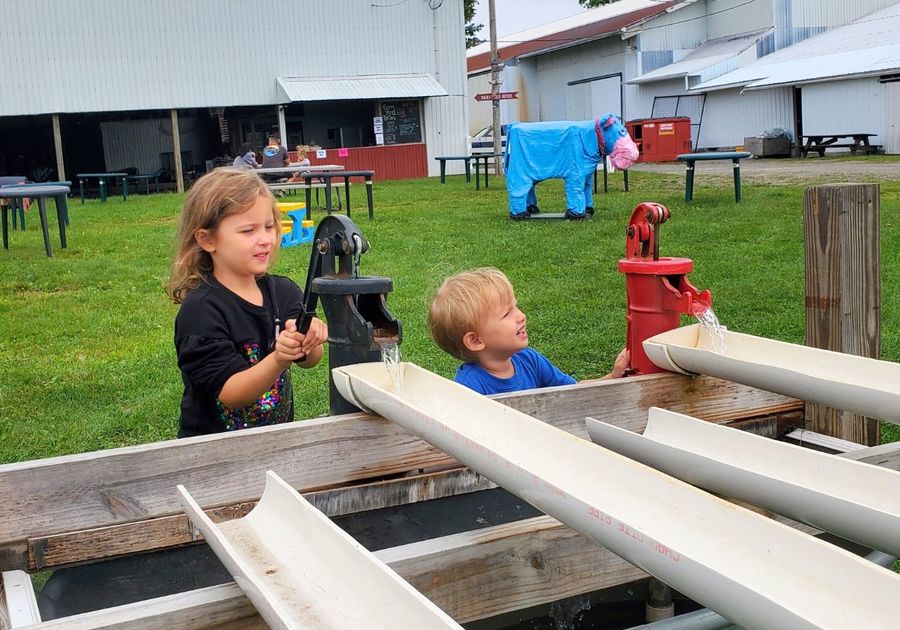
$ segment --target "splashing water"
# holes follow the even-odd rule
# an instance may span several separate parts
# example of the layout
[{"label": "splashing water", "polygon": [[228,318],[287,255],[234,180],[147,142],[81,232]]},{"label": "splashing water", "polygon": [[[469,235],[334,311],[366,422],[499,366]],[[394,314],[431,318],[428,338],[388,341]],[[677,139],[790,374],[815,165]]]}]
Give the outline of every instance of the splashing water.
[{"label": "splashing water", "polygon": [[701,306],[695,310],[694,314],[699,323],[708,336],[712,345],[712,349],[719,354],[725,354],[727,351],[723,329],[716,315],[711,307]]},{"label": "splashing water", "polygon": [[404,387],[402,359],[399,343],[391,341],[386,343],[380,344],[381,349],[382,359],[392,379],[394,393],[400,393]]}]

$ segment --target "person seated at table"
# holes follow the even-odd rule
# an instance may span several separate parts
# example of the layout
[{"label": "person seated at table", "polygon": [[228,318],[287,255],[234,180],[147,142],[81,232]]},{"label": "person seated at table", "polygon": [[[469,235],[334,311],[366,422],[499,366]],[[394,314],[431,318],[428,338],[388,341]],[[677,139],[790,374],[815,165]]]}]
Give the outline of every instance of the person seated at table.
[{"label": "person seated at table", "polygon": [[234,159],[233,166],[238,167],[259,168],[259,165],[256,160],[255,152],[253,151],[249,142],[244,142],[241,147],[236,158]]},{"label": "person seated at table", "polygon": [[[291,162],[291,166],[308,167],[311,165],[308,155],[309,147],[305,145],[299,145],[295,148],[298,155],[298,162]],[[291,183],[302,183],[302,178],[299,172],[294,172],[288,182]]]}]

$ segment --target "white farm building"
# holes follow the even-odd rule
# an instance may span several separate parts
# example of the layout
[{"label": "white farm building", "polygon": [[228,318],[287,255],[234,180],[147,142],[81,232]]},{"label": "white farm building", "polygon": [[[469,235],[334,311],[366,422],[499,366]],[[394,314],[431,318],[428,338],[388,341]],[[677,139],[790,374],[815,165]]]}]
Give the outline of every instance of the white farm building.
[{"label": "white farm building", "polygon": [[328,151],[328,161],[343,159],[350,167],[375,169],[380,178],[422,176],[436,170],[434,156],[465,151],[466,130],[464,17],[461,1],[412,0],[402,3],[374,3],[367,0],[306,0],[297,3],[280,0],[213,0],[124,2],[112,0],[35,0],[27,2],[0,1],[6,55],[0,67],[0,174],[30,175],[39,169],[61,180],[77,173],[131,169],[143,172],[175,169],[173,129],[177,130],[184,172],[201,171],[208,160],[234,153],[243,141],[261,149],[269,132],[278,134],[287,148],[313,143]]},{"label": "white farm building", "polygon": [[[624,0],[505,38],[500,43],[503,91],[519,91],[519,100],[501,102],[501,115],[503,122],[592,118],[611,110],[627,119],[690,116],[693,148],[723,148],[743,145],[744,138],[777,128],[789,129],[795,140],[805,134],[866,133],[888,153],[900,153],[900,87],[900,51],[896,34],[900,29],[900,4],[895,0],[691,0],[678,1]],[[490,124],[490,103],[477,103],[471,98],[474,93],[489,91],[490,58],[486,44],[468,51],[470,134]]]}]

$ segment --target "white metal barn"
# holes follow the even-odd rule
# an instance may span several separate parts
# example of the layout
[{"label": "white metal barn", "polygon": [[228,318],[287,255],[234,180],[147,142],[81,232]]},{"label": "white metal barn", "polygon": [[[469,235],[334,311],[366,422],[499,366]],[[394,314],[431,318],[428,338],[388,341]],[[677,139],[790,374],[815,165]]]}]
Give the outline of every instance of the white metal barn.
[{"label": "white metal barn", "polygon": [[[299,3],[282,0],[217,0],[118,2],[111,0],[0,2],[0,20],[4,28],[5,59],[0,69],[0,174],[27,174],[36,167],[56,167],[59,179],[76,172],[133,168],[143,172],[173,167],[173,124],[179,132],[184,169],[203,168],[206,160],[232,153],[245,141],[260,149],[269,133],[279,133],[285,147],[313,143],[325,149],[343,148],[378,172],[379,177],[424,175],[435,169],[433,156],[464,151],[466,133],[464,16],[461,2],[412,0],[402,3],[374,3],[367,0],[305,0]],[[403,112],[403,120],[388,120],[385,110]],[[382,115],[384,130],[376,134],[374,118]]]},{"label": "white metal barn", "polygon": [[[896,10],[897,0],[861,0],[850,3],[839,0],[687,0],[680,2],[661,2],[650,0],[621,0],[615,3],[509,37],[499,53],[504,66],[502,91],[519,91],[520,100],[501,103],[502,121],[529,120],[587,119],[612,110],[627,119],[689,115],[692,123],[692,143],[695,148],[735,147],[746,138],[774,128],[786,128],[796,136],[806,133],[850,133],[835,128],[821,128],[817,107],[830,101],[824,91],[836,89],[853,102],[859,132],[879,134],[872,141],[884,145],[885,151],[896,152],[896,123],[890,120],[895,72],[886,60],[898,58],[887,46],[893,40],[884,33],[884,18],[870,23],[867,17],[883,9],[888,14]],[[848,58],[858,62],[837,88],[831,85],[837,78],[797,62],[790,80],[747,86],[740,72],[794,56],[823,54],[831,40],[820,35],[856,21],[854,36],[834,35]],[[475,103],[471,98],[475,93],[488,91],[489,59],[484,49],[474,48],[468,52],[470,133],[490,124],[489,103]],[[827,42],[820,50],[815,41]]]}]

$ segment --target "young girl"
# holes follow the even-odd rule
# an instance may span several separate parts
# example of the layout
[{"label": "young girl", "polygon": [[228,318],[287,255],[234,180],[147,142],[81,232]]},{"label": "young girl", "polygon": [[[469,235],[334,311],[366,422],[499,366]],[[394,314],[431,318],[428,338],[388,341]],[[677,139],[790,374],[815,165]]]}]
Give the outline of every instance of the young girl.
[{"label": "young girl", "polygon": [[243,168],[219,168],[199,178],[186,197],[177,236],[177,249],[168,290],[173,301],[181,306],[175,321],[175,344],[184,386],[178,437],[192,436],[293,421],[293,406],[290,369],[292,362],[304,368],[313,367],[322,356],[328,329],[322,321],[314,317],[306,335],[298,333],[296,319],[302,311],[303,291],[287,277],[267,275],[280,241],[280,215],[269,189],[253,171]]}]

